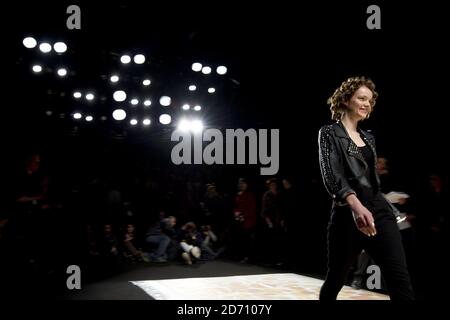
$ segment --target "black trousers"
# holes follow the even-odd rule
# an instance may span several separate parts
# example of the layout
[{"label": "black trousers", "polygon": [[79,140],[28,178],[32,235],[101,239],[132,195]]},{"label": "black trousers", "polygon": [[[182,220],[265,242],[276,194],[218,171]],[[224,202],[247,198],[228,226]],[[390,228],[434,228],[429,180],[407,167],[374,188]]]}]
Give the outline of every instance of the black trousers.
[{"label": "black trousers", "polygon": [[358,230],[349,207],[337,207],[333,209],[328,229],[328,271],[320,292],[320,300],[335,300],[346,281],[349,271],[362,249],[366,250],[380,268],[382,274],[385,280],[391,300],[414,300],[414,295],[408,271],[400,232],[390,206],[381,194],[376,194],[372,199],[361,202],[373,213],[377,234],[373,237],[369,237]]}]

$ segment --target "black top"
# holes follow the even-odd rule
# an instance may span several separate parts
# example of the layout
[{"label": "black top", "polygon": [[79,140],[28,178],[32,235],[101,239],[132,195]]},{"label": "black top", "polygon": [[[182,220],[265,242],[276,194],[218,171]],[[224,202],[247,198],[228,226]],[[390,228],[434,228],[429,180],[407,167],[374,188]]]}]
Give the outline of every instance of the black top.
[{"label": "black top", "polygon": [[[376,181],[375,172],[375,161],[373,152],[371,150],[368,145],[366,145],[362,147],[358,147],[363,156],[363,157],[366,162],[368,166],[368,170],[366,172],[366,176],[372,187],[377,185]],[[376,192],[377,191],[372,188],[373,192],[376,193]]]}]

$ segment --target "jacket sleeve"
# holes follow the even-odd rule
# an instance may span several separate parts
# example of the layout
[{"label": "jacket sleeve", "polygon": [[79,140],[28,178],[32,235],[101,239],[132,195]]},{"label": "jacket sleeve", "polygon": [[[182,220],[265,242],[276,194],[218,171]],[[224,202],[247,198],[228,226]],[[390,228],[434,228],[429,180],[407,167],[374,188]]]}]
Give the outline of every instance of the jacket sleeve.
[{"label": "jacket sleeve", "polygon": [[328,192],[334,200],[341,202],[345,202],[345,199],[348,195],[356,193],[350,186],[345,176],[341,158],[340,157],[334,139],[332,139],[330,126],[325,126],[320,129],[318,138],[319,148],[319,161],[323,182]]}]

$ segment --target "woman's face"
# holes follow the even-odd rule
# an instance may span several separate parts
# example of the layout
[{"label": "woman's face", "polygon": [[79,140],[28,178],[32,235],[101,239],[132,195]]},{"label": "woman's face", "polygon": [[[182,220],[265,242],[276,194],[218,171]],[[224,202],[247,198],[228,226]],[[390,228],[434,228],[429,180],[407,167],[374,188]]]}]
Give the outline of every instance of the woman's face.
[{"label": "woman's face", "polygon": [[362,86],[357,90],[346,104],[347,108],[347,111],[351,117],[356,118],[359,120],[366,119],[370,113],[372,109],[371,103],[373,95],[372,91],[368,88],[366,86]]}]

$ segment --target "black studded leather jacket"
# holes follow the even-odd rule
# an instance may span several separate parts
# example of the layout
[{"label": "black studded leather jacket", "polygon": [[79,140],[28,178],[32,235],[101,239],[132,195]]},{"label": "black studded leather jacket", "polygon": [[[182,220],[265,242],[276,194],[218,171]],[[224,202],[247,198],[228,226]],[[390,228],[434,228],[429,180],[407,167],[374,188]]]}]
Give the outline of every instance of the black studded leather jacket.
[{"label": "black studded leather jacket", "polygon": [[[365,190],[371,189],[374,193],[379,191],[380,181],[375,168],[373,168],[376,177],[375,181],[376,185],[371,185],[371,181],[367,178],[366,172],[369,168],[361,152],[348,134],[345,128],[341,122],[337,122],[333,124],[324,126],[320,129],[318,138],[319,148],[319,160],[323,181],[328,192],[333,199],[333,204],[339,206],[347,205],[345,199],[349,194],[363,195]],[[376,155],[375,140],[373,135],[363,130],[358,129],[363,140],[372,149],[376,164]]]}]

